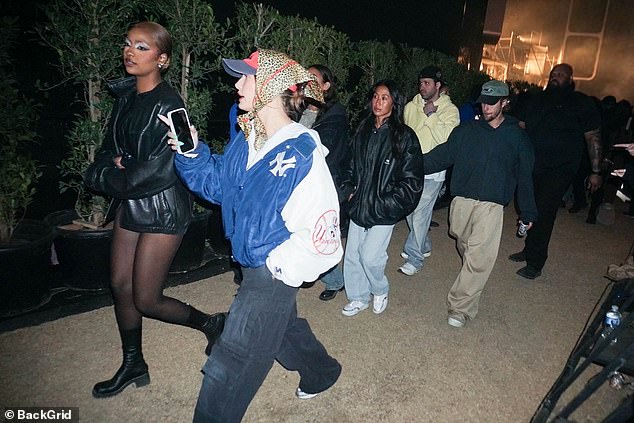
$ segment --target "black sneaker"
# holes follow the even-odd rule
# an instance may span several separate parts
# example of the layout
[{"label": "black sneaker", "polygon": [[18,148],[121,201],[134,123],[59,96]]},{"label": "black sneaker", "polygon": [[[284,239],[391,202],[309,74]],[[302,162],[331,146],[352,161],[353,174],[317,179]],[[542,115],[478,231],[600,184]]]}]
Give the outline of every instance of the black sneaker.
[{"label": "black sneaker", "polygon": [[516,262],[525,262],[526,260],[526,255],[524,251],[522,251],[509,255],[509,260]]},{"label": "black sneaker", "polygon": [[575,214],[579,212],[587,207],[587,204],[575,204],[567,210],[569,211],[568,212],[572,214]]},{"label": "black sneaker", "polygon": [[319,299],[323,301],[328,301],[334,299],[339,291],[340,291],[344,288],[341,288],[337,290],[330,290],[326,289],[319,295]]},{"label": "black sneaker", "polygon": [[541,276],[541,270],[539,270],[530,265],[527,265],[516,272],[518,275],[524,278],[532,280],[537,278],[537,277]]}]

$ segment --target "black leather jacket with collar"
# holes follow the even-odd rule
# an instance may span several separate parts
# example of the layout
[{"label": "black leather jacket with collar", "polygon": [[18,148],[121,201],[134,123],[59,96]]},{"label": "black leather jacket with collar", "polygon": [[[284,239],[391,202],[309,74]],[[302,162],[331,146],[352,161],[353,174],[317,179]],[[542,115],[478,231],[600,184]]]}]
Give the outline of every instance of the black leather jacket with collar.
[{"label": "black leather jacket with collar", "polygon": [[424,180],[423,156],[416,134],[410,127],[405,126],[402,139],[404,150],[401,157],[394,157],[391,140],[392,132],[388,123],[384,123],[381,127],[358,131],[352,140],[350,163],[342,173],[342,191],[347,195],[354,194],[348,203],[348,213],[351,220],[361,227],[368,228],[377,225],[390,225],[398,222],[415,210],[422,195]]},{"label": "black leather jacket with collar", "polygon": [[[168,127],[158,118],[158,114],[165,115],[173,109],[184,107],[184,103],[178,93],[166,82],[162,82],[149,92],[137,94],[135,78],[131,77],[109,83],[109,88],[116,98],[103,146],[96,155],[95,160],[85,174],[85,183],[90,188],[114,198],[114,205],[110,208],[120,213],[120,224],[123,228],[139,232],[184,233],[191,219],[192,199],[189,193],[179,180],[174,169],[174,153],[167,143]],[[121,156],[124,169],[118,169],[112,160],[117,156]]]}]

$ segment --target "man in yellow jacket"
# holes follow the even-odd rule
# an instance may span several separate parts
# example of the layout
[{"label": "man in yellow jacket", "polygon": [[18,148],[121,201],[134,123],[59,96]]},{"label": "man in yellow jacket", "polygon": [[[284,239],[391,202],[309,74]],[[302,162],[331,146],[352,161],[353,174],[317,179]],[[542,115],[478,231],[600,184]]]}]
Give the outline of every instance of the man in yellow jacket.
[{"label": "man in yellow jacket", "polygon": [[[405,106],[404,115],[405,123],[416,132],[424,154],[429,152],[438,145],[446,142],[451,132],[459,123],[459,111],[447,94],[441,92],[441,88],[446,85],[439,67],[431,65],[422,69],[418,76],[419,86],[419,93]],[[410,231],[409,235],[404,245],[401,256],[406,261],[399,269],[403,274],[411,276],[419,272],[423,267],[425,258],[431,256],[431,242],[428,235],[434,204],[445,179],[445,170],[425,176],[423,193],[417,208],[406,218]]]}]

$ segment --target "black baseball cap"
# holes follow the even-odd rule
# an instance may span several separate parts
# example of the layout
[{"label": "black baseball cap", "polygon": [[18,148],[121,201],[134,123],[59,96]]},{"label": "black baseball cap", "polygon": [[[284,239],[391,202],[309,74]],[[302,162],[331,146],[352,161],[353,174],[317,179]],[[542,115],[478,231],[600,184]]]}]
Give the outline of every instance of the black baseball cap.
[{"label": "black baseball cap", "polygon": [[441,84],[446,85],[446,83],[443,78],[441,69],[437,66],[433,65],[430,65],[423,68],[420,72],[418,78],[421,79],[427,78],[432,79],[436,82],[441,82]]}]

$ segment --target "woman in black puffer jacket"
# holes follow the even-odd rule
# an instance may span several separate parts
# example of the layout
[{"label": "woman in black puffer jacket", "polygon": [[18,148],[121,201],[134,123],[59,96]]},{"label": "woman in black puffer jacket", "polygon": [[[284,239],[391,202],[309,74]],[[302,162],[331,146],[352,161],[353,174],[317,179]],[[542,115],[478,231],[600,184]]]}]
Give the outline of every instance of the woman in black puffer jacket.
[{"label": "woman in black puffer jacket", "polygon": [[423,157],[418,139],[414,131],[403,123],[404,100],[394,81],[384,80],[375,83],[370,92],[369,106],[370,112],[361,122],[352,140],[350,165],[342,173],[342,190],[348,198],[348,214],[350,218],[344,261],[344,278],[346,293],[350,301],[341,312],[347,316],[352,316],[369,307],[370,296],[373,296],[373,312],[380,315],[387,307],[389,284],[384,272],[388,257],[387,249],[394,226],[416,208],[422,193],[424,178]]},{"label": "woman in black puffer jacket", "polygon": [[114,301],[115,314],[122,342],[123,363],[112,379],[95,384],[92,394],[97,398],[116,395],[133,382],[137,387],[150,383],[148,368],[143,358],[141,345],[143,316],[198,329],[206,335],[208,340],[207,354],[224,325],[224,314],[208,315],[180,301],[163,295],[163,287],[172,261],[192,217],[192,197],[175,174],[173,153],[167,143],[168,128],[157,116],[185,106],[179,94],[162,79],[161,73],[169,67],[172,45],[170,34],[161,26],[152,22],[141,22],[130,27],[123,48],[123,60],[126,70],[132,76],[109,85],[116,98],[104,145],[85,174],[86,186],[114,198],[109,213],[114,220],[111,254],[111,289]]}]

